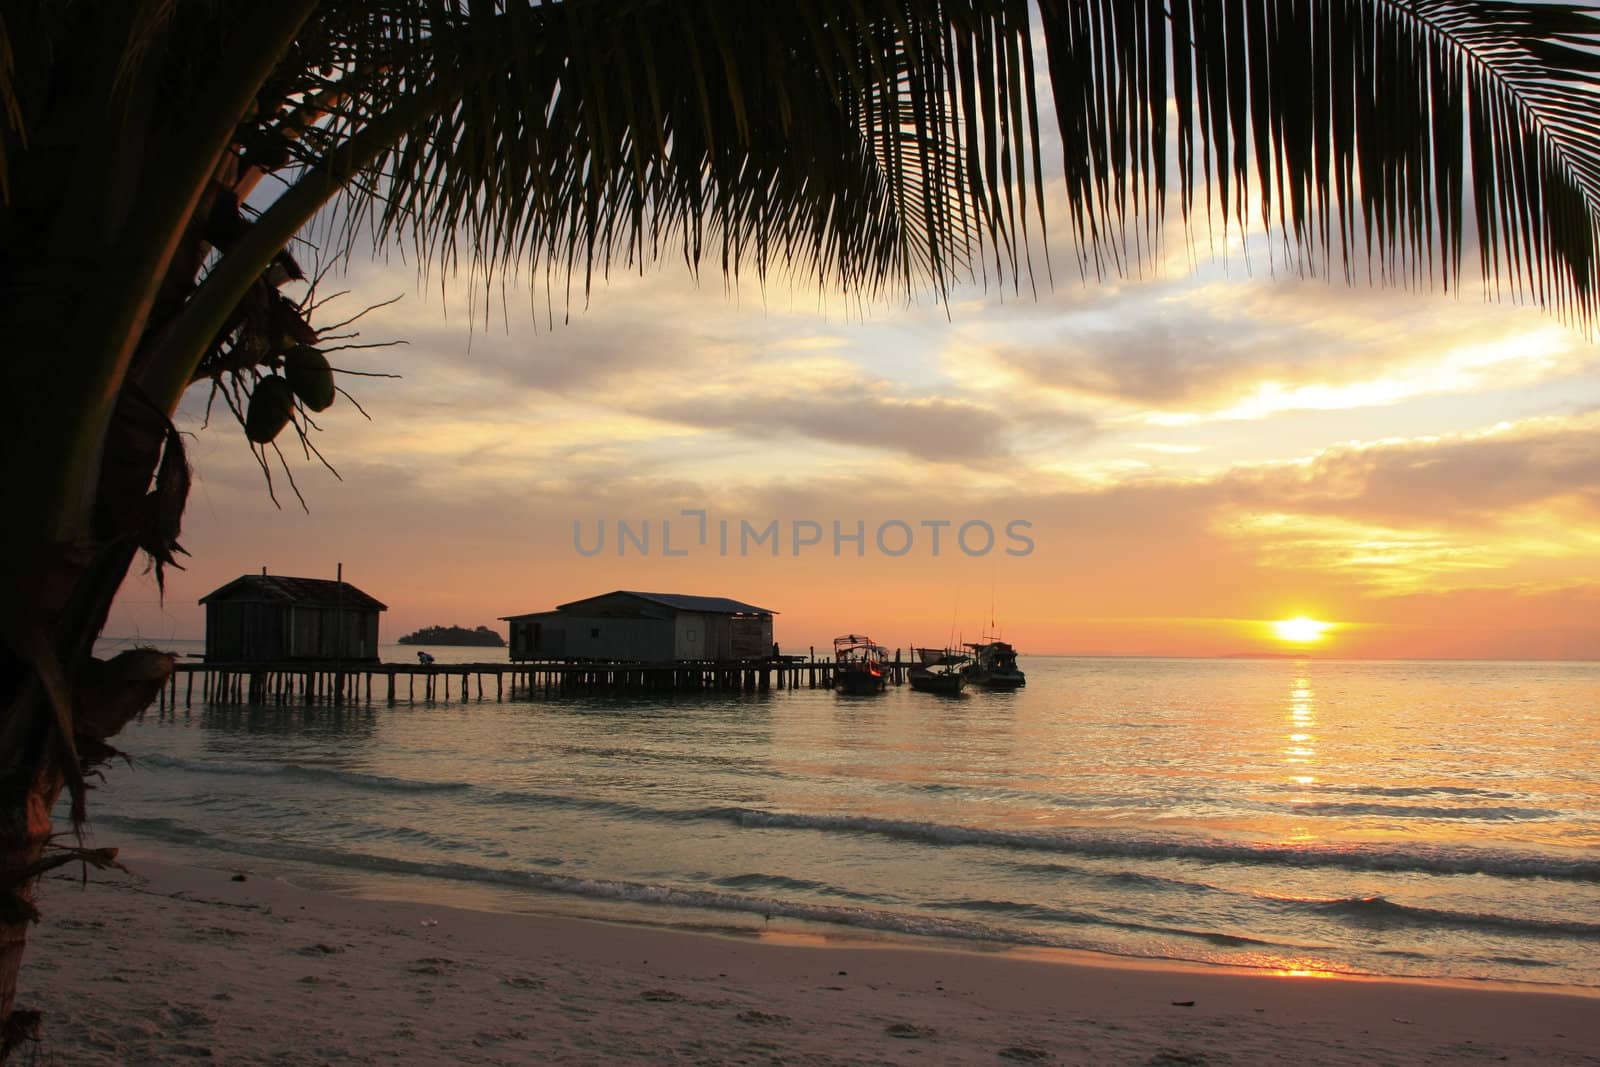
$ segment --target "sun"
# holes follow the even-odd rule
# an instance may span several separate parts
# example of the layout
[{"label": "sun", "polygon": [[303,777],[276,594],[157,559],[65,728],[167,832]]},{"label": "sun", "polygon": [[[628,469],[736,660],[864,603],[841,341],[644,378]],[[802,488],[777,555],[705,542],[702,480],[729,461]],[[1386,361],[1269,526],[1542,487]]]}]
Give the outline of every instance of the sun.
[{"label": "sun", "polygon": [[1286,642],[1301,644],[1319,641],[1330,627],[1329,623],[1301,616],[1290,619],[1276,621],[1271,624],[1277,638]]}]

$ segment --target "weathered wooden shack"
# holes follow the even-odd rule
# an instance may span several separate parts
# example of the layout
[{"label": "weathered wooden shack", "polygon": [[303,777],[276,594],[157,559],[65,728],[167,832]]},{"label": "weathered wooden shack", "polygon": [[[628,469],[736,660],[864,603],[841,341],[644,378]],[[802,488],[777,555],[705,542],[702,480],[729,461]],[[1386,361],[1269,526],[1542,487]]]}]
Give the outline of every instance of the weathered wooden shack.
[{"label": "weathered wooden shack", "polygon": [[764,658],[773,651],[773,616],[776,612],[729,598],[620,590],[556,606],[555,610],[503,617],[510,629],[510,659],[515,660],[587,660],[652,663],[680,661],[723,661]]},{"label": "weathered wooden shack", "polygon": [[349,583],[333,580],[262,574],[241,576],[200,599],[206,610],[206,657],[207,662],[248,663],[281,663],[293,661],[378,661],[379,615],[387,606]]}]

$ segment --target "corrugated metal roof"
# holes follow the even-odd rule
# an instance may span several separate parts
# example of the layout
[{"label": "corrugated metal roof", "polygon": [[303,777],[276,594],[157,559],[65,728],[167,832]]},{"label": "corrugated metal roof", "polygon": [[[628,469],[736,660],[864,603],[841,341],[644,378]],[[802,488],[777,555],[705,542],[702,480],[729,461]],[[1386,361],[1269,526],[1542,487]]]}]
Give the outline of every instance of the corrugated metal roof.
[{"label": "corrugated metal roof", "polygon": [[619,590],[559,605],[557,609],[563,611],[578,605],[613,596],[631,596],[681,611],[714,614],[755,614],[772,615],[778,612],[729,598],[681,594],[656,593],[625,590]]},{"label": "corrugated metal roof", "polygon": [[273,575],[245,575],[213,591],[198,602],[203,605],[214,600],[231,600],[247,598],[263,599],[281,602],[335,607],[340,606],[386,611],[386,605],[347,582],[323,579]]}]

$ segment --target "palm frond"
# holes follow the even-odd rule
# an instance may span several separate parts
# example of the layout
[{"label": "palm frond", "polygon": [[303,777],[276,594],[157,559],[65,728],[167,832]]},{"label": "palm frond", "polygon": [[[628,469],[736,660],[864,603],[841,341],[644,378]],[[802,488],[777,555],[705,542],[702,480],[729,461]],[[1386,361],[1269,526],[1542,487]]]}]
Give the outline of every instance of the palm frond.
[{"label": "palm frond", "polygon": [[[870,297],[887,284],[947,294],[955,280],[1031,275],[1029,207],[1044,227],[1028,0],[819,0],[775,7],[732,0],[367,0],[327,0],[258,95],[259,114],[240,131],[246,166],[269,172],[299,160],[295,186],[259,218],[249,258],[230,252],[169,338],[170,347],[200,352],[260,269],[244,259],[274,255],[330,196],[341,195],[345,248],[367,224],[379,239],[406,238],[424,263],[488,278],[528,265],[588,290],[596,274],[676,255],[694,269],[711,259],[729,276],[784,267]],[[1475,237],[1484,279],[1593,324],[1600,133],[1588,104],[1597,87],[1594,16],[1572,5],[1530,0],[1181,0],[1039,0],[1063,142],[1069,215],[1085,272],[1127,271],[1157,251],[1173,168],[1166,155],[1171,131],[1185,224],[1200,206],[1227,231],[1257,214],[1298,269],[1366,271],[1385,282],[1458,284],[1463,253]]]},{"label": "palm frond", "polygon": [[508,4],[500,12],[438,3],[422,17],[378,16],[382,25],[329,35],[342,41],[383,40],[383,54],[340,57],[351,93],[348,107],[326,130],[335,141],[424,87],[471,77],[458,101],[415,124],[372,168],[374,178],[349,194],[346,218],[374,220],[379,236],[405,235],[430,262],[474,269],[489,274],[520,261],[566,271],[587,289],[595,272],[676,255],[695,268],[710,258],[732,276],[748,266],[763,277],[777,265],[869,295],[893,278],[910,289],[930,285],[940,292],[975,271],[1015,281],[1028,270],[1028,209],[1037,210],[1041,186],[1027,2],[854,0],[786,5],[722,2],[663,4],[637,0],[572,0],[559,4]]},{"label": "palm frond", "polygon": [[[1169,189],[1167,95],[1175,102],[1178,198],[1186,225],[1200,205],[1224,228],[1246,225],[1253,209],[1264,227],[1277,231],[1296,265],[1332,271],[1335,258],[1347,278],[1364,268],[1383,282],[1458,285],[1464,252],[1475,237],[1485,286],[1538,302],[1591,327],[1595,322],[1600,221],[1600,20],[1589,6],[1520,0],[1041,0],[1040,7],[1065,155],[1069,207],[1084,266],[1098,272],[1153,251]],[[1130,243],[1125,218],[1136,210],[1146,222]]]}]

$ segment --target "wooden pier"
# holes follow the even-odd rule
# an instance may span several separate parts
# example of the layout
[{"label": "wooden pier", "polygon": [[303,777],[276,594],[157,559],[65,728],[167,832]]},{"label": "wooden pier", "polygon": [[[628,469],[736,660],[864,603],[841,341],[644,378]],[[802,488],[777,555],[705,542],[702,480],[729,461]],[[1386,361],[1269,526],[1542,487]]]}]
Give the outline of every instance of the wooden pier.
[{"label": "wooden pier", "polygon": [[[831,658],[818,658],[813,650],[807,655],[731,661],[595,662],[561,660],[478,663],[365,663],[302,662],[258,663],[179,662],[159,701],[163,710],[193,703],[275,705],[327,703],[334,705],[485,700],[491,695],[495,701],[590,691],[645,692],[744,691],[796,688],[832,688],[835,665]],[[911,665],[899,649],[885,666],[892,684],[902,684]]]}]

